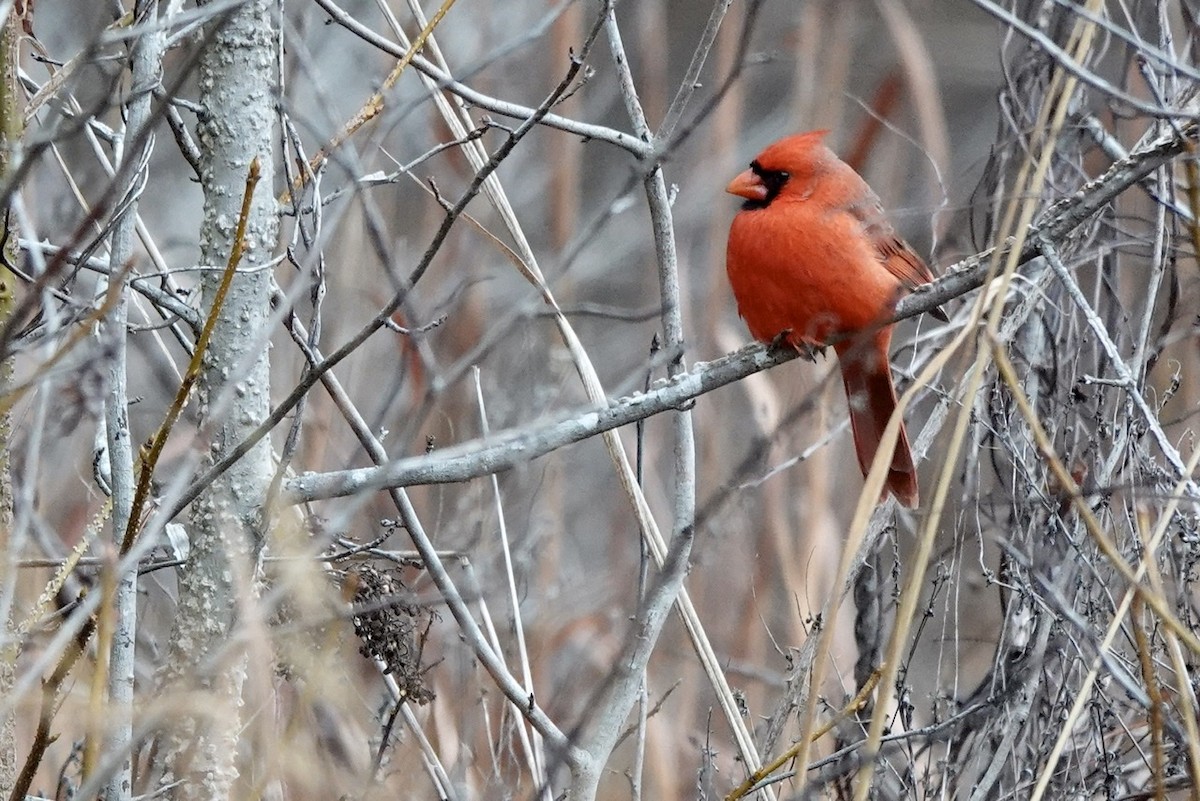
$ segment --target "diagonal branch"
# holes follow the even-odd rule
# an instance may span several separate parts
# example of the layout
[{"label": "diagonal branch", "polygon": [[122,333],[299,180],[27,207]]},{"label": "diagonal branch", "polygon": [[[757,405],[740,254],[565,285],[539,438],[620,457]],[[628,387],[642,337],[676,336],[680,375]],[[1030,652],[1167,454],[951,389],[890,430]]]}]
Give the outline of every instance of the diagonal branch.
[{"label": "diagonal branch", "polygon": [[321,376],[357,350],[372,336],[392,323],[392,315],[403,306],[410,288],[421,279],[440,250],[455,223],[472,200],[483,190],[486,180],[512,152],[520,141],[539,123],[574,80],[582,66],[582,59],[572,59],[565,77],[524,123],[515,129],[475,176],[458,201],[447,210],[437,231],[403,286],[379,312],[351,338],[327,357],[307,371],[301,381],[252,433],[192,483],[172,507],[165,520],[173,518],[197,497],[206,486],[236,463],[284,419],[319,381]]},{"label": "diagonal branch", "polygon": [[[678,407],[725,385],[796,358],[796,352],[770,349],[754,344],[713,361],[696,364],[693,369],[656,386],[652,391],[622,398],[604,407],[570,411],[558,420],[502,431],[492,436],[446,448],[429,455],[396,460],[380,467],[307,474],[285,481],[285,494],[295,504],[391,487],[463,481],[516,467],[561,447]],[[1018,259],[1023,264],[1039,255],[1039,240],[1059,241],[1129,187],[1185,151],[1200,125],[1193,123],[1140,147],[1070,197],[1048,208]],[[944,277],[899,301],[895,319],[912,318],[978,288],[984,281],[994,248],[971,256],[948,269]]]},{"label": "diagonal branch", "polygon": [[[413,56],[411,62],[414,67],[437,82],[441,88],[458,96],[467,103],[487,111],[514,119],[528,120],[536,116],[536,123],[590,139],[607,142],[623,149],[640,158],[652,155],[652,148],[645,142],[634,136],[606,126],[582,122],[544,111],[538,115],[538,110],[486,95],[459,82],[428,60],[420,56]],[[331,0],[316,0],[317,4],[338,24],[378,49],[397,58],[404,58],[407,49],[383,37],[360,22]]]}]

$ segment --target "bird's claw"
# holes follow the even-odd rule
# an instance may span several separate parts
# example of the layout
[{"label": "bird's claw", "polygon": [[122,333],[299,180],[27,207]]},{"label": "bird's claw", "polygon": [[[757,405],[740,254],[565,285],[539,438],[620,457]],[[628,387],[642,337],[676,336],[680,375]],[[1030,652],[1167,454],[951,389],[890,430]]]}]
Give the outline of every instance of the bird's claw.
[{"label": "bird's claw", "polygon": [[800,357],[815,364],[818,356],[824,356],[828,346],[822,345],[814,345],[806,343],[796,348]]},{"label": "bird's claw", "polygon": [[781,332],[773,338],[768,347],[771,351],[780,350],[794,351],[803,359],[815,363],[817,356],[823,356],[827,345],[816,345],[805,342],[797,342],[792,337],[792,330],[788,329]]},{"label": "bird's claw", "polygon": [[794,346],[790,339],[791,335],[791,329],[786,329],[776,335],[769,344],[768,347],[770,350],[785,349],[792,349]]}]

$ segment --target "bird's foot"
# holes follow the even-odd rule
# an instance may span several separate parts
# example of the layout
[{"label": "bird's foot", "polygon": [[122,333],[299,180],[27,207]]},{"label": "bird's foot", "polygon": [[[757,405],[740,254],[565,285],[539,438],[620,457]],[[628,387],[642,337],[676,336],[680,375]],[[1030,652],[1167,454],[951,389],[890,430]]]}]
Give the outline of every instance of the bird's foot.
[{"label": "bird's foot", "polygon": [[818,357],[824,357],[828,346],[824,345],[816,345],[806,343],[795,347],[800,357],[812,363],[816,363]]},{"label": "bird's foot", "polygon": [[791,329],[786,329],[775,336],[768,346],[770,350],[785,349],[793,348],[794,346],[790,340],[791,333]]},{"label": "bird's foot", "polygon": [[775,336],[768,346],[770,350],[783,350],[794,351],[803,359],[815,363],[817,356],[823,355],[827,346],[794,341],[791,329],[787,329]]}]

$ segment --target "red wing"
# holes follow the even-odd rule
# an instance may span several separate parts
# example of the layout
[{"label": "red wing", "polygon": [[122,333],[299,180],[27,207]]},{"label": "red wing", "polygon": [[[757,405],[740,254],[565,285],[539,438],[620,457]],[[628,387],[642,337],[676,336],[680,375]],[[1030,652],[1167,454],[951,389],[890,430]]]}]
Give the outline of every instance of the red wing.
[{"label": "red wing", "polygon": [[851,206],[850,211],[861,223],[864,231],[875,247],[878,257],[888,271],[894,275],[910,291],[923,284],[932,283],[934,276],[925,262],[895,231],[885,214],[878,197],[871,193],[861,201]]},{"label": "red wing", "polygon": [[920,256],[901,238],[892,232],[890,236],[882,238],[872,237],[873,242],[885,267],[902,282],[907,289],[912,290],[923,284],[930,283],[935,279],[930,269]]}]

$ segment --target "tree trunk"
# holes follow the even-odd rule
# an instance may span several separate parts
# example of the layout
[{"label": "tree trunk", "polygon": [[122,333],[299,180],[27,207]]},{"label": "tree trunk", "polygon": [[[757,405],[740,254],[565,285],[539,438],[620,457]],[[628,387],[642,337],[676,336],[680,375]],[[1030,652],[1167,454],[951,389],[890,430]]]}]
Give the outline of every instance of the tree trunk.
[{"label": "tree trunk", "polygon": [[[211,458],[218,458],[236,445],[269,414],[268,324],[270,275],[263,267],[270,261],[278,230],[273,188],[272,152],[277,75],[275,19],[270,2],[255,0],[239,6],[225,22],[204,54],[199,70],[203,114],[199,128],[205,201],[201,237],[204,298],[209,307],[233,247],[249,165],[258,157],[262,176],[250,207],[242,262],[218,318],[205,356],[198,401]],[[264,439],[218,479],[193,503],[190,518],[191,557],[180,575],[179,604],[165,676],[169,685],[197,690],[204,714],[186,716],[168,743],[166,782],[184,780],[173,796],[182,799],[225,799],[237,775],[236,760],[240,697],[245,674],[245,646],[233,628],[241,602],[254,592],[254,559],[264,536],[263,506],[272,473],[269,443]]]}]

